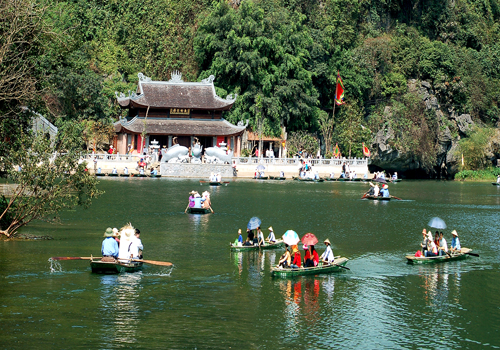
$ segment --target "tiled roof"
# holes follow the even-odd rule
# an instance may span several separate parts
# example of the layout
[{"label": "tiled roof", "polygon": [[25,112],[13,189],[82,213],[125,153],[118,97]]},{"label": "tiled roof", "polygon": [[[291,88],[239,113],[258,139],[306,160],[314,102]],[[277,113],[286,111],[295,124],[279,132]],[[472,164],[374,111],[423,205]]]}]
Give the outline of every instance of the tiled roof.
[{"label": "tiled roof", "polygon": [[180,74],[173,73],[171,81],[152,81],[139,72],[139,80],[137,92],[128,95],[115,93],[119,104],[122,108],[135,107],[168,108],[183,108],[196,109],[219,110],[229,110],[237,98],[229,95],[224,99],[217,96],[213,82],[215,77],[212,76],[199,82],[186,82],[182,81]]},{"label": "tiled roof", "polygon": [[[239,134],[245,130],[247,125],[241,126],[234,125],[223,119],[217,120],[202,120],[198,119],[194,120],[189,119],[187,120],[148,118],[146,121],[146,134],[157,134],[181,136],[231,136]],[[144,129],[144,118],[136,117],[129,121],[122,119],[114,124],[115,132],[143,133]]]}]

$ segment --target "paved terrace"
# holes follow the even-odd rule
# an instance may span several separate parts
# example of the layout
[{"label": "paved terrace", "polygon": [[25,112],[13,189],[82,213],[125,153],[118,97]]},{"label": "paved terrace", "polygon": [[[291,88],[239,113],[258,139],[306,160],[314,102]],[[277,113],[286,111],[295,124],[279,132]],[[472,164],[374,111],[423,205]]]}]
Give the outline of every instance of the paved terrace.
[{"label": "paved terrace", "polygon": [[[238,172],[238,177],[253,177],[255,173],[257,166],[262,165],[265,167],[265,175],[271,175],[275,176],[279,175],[280,171],[284,171],[286,177],[290,178],[297,175],[301,160],[296,158],[233,157],[232,160],[236,165]],[[89,154],[84,157],[87,162],[90,172],[94,171],[94,163],[96,170],[99,166],[103,173],[111,173],[112,169],[116,168],[118,173],[122,173],[124,168],[127,167],[130,173],[139,173],[135,170],[140,159],[145,157],[140,155],[98,154]],[[358,177],[362,177],[365,173],[369,174],[368,169],[368,159],[350,159],[341,158],[343,159],[310,159],[314,171],[318,171],[320,177],[327,177],[333,172],[337,178],[340,175],[343,163],[349,164],[351,170],[355,171]],[[178,174],[161,174],[165,176],[186,177],[204,178],[208,177],[213,169],[213,164],[184,164],[190,169],[183,174],[182,169],[183,163],[175,165]],[[148,167],[161,165],[154,156],[148,166]],[[193,167],[199,168],[199,172],[192,172]],[[231,167],[231,165],[227,165],[224,167]]]}]

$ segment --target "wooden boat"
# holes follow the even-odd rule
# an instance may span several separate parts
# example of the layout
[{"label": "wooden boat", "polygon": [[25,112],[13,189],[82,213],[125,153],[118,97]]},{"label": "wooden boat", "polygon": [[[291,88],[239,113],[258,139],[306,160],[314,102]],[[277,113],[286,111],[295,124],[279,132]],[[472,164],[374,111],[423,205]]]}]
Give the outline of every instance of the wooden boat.
[{"label": "wooden boat", "polygon": [[337,179],[333,178],[324,178],[325,181],[337,181]]},{"label": "wooden boat", "polygon": [[272,180],[286,180],[286,177],[273,176],[269,176],[269,179]]},{"label": "wooden boat", "polygon": [[363,199],[376,200],[387,201],[391,200],[391,197],[374,196],[372,195],[366,195],[361,198]]},{"label": "wooden boat", "polygon": [[325,180],[320,178],[320,179],[303,178],[297,177],[293,177],[294,180],[306,182],[324,182]]},{"label": "wooden boat", "polygon": [[337,181],[343,182],[350,181],[350,179],[346,178],[338,178]]},{"label": "wooden boat", "polygon": [[339,266],[345,266],[348,260],[347,258],[343,257],[336,257],[335,260],[335,264],[327,264],[319,266],[313,267],[303,267],[294,269],[292,268],[284,268],[272,267],[271,272],[273,276],[286,278],[287,277],[299,276],[308,275],[314,275],[338,272],[345,269]]},{"label": "wooden boat", "polygon": [[106,174],[104,173],[95,173],[96,176],[106,176]]},{"label": "wooden boat", "polygon": [[453,261],[458,260],[462,260],[467,258],[472,249],[466,248],[462,248],[460,252],[450,253],[450,255],[446,254],[442,256],[430,257],[416,257],[413,255],[406,255],[407,263],[410,264],[422,264],[437,263]]},{"label": "wooden boat", "polygon": [[492,182],[492,185],[496,186],[500,186],[500,183]]},{"label": "wooden boat", "polygon": [[144,174],[134,174],[131,176],[136,177],[148,177],[148,175]]},{"label": "wooden boat", "polygon": [[107,175],[110,177],[118,177],[119,176],[116,172],[115,174],[112,173]]},{"label": "wooden boat", "polygon": [[129,174],[120,174],[120,177],[128,177],[131,175]]},{"label": "wooden boat", "polygon": [[262,177],[253,177],[253,179],[262,180],[267,180],[270,178],[266,176]]},{"label": "wooden boat", "polygon": [[207,214],[211,213],[211,210],[208,208],[194,208],[188,207],[187,211],[185,211],[189,214]]},{"label": "wooden boat", "polygon": [[159,178],[162,176],[160,174],[154,175],[155,174],[150,174],[149,177],[155,178]]},{"label": "wooden boat", "polygon": [[261,249],[262,250],[278,249],[284,247],[284,243],[283,240],[278,240],[274,243],[270,244],[266,242],[266,244],[262,246],[255,245],[249,246],[244,246],[234,245],[234,242],[230,243],[231,251],[253,251]]},{"label": "wooden boat", "polygon": [[121,261],[117,260],[113,261],[101,261],[101,258],[93,258],[90,262],[91,269],[93,273],[106,274],[114,274],[122,272],[135,272],[141,270],[143,265],[143,261]]},{"label": "wooden boat", "polygon": [[209,186],[220,186],[224,183],[221,182],[209,182]]}]

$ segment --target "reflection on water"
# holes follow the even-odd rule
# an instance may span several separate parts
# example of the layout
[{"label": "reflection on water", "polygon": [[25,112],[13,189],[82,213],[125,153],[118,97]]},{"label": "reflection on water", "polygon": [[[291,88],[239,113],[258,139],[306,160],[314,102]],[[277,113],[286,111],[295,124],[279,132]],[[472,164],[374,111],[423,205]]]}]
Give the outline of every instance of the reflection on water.
[{"label": "reflection on water", "polygon": [[194,224],[195,225],[193,225],[195,229],[199,229],[201,227],[206,227],[209,221],[209,216],[210,218],[211,214],[187,214],[189,218],[189,221]]},{"label": "reflection on water", "polygon": [[50,264],[50,271],[51,273],[62,272],[62,267],[59,261],[52,260],[50,257],[48,260]]},{"label": "reflection on water", "polygon": [[105,275],[101,276],[100,300],[100,312],[103,317],[103,325],[105,332],[103,332],[103,348],[111,348],[113,344],[119,343],[126,344],[133,344],[137,342],[136,335],[137,325],[140,319],[139,314],[140,306],[136,303],[139,297],[139,293],[142,288],[140,283],[143,274],[139,272],[137,273],[125,273],[113,275]]}]

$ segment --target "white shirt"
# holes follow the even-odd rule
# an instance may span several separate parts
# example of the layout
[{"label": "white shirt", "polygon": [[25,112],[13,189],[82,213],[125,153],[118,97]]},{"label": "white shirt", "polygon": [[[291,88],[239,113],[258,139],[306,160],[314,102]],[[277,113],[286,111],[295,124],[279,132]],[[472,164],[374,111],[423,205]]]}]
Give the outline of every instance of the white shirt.
[{"label": "white shirt", "polygon": [[332,246],[328,245],[323,253],[320,257],[320,260],[323,261],[327,261],[330,263],[334,261],[334,255],[331,249],[331,247]]},{"label": "white shirt", "polygon": [[142,241],[138,238],[134,236],[134,237],[130,243],[128,248],[129,254],[130,254],[134,257],[132,258],[138,258],[139,256],[139,250],[143,250],[143,246]]},{"label": "white shirt", "polygon": [[376,186],[374,188],[374,196],[378,196],[379,194],[380,189],[378,188],[380,187]]},{"label": "white shirt", "polygon": [[442,238],[441,238],[439,242],[439,246],[444,249],[445,252],[448,252],[447,242],[444,237]]},{"label": "white shirt", "polygon": [[274,242],[276,241],[275,236],[273,231],[270,231],[268,238],[269,243],[270,242]]}]

